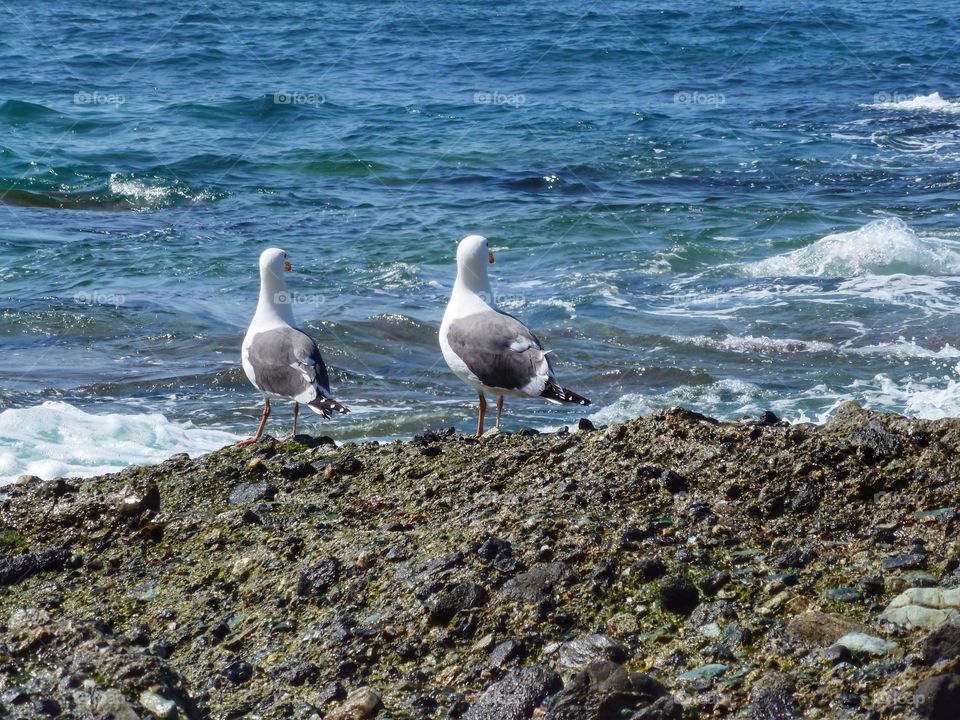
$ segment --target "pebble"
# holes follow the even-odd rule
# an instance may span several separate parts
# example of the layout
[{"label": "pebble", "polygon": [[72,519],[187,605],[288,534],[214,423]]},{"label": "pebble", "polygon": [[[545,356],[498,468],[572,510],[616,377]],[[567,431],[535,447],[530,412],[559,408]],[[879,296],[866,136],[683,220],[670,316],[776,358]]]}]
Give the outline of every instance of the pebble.
[{"label": "pebble", "polygon": [[544,665],[536,665],[511,671],[502,679],[488,686],[478,700],[474,702],[464,716],[464,720],[526,720],[531,717],[534,710],[547,696],[560,690],[562,686],[561,678],[555,671]]},{"label": "pebble", "polygon": [[444,624],[450,621],[457,614],[467,610],[481,607],[486,604],[489,598],[487,591],[477,583],[471,582],[464,582],[458,584],[438,597],[430,607],[429,611],[430,621],[436,624]]},{"label": "pebble", "polygon": [[582,636],[562,644],[560,648],[560,663],[562,667],[570,669],[578,669],[598,660],[606,660],[621,663],[626,661],[629,657],[629,653],[625,647],[615,640],[605,635],[595,633]]},{"label": "pebble", "polygon": [[863,593],[856,588],[850,587],[841,587],[837,588],[831,588],[826,591],[825,595],[827,599],[835,602],[848,603],[861,601],[863,598]]},{"label": "pebble", "polygon": [[662,607],[667,611],[685,615],[692,613],[700,601],[699,592],[690,580],[682,576],[670,576],[661,581],[659,595]]},{"label": "pebble", "polygon": [[351,693],[343,703],[326,716],[325,720],[362,720],[375,716],[382,703],[382,698],[377,691],[369,687],[361,687]]},{"label": "pebble", "polygon": [[960,614],[960,587],[951,589],[933,588],[910,588],[894,598],[880,616],[880,620],[910,628],[934,629]]},{"label": "pebble", "polygon": [[[250,483],[246,482],[234,486],[230,493],[228,500],[228,504],[233,505],[240,505],[272,500],[275,496],[277,492],[277,488],[269,483],[263,482]],[[254,459],[263,462],[260,458]]]},{"label": "pebble", "polygon": [[154,715],[159,718],[167,719],[176,716],[177,706],[176,702],[152,690],[148,690],[141,693],[139,697],[139,701],[141,705]]},{"label": "pebble", "polygon": [[898,644],[872,635],[858,632],[853,632],[845,635],[838,639],[835,644],[845,647],[853,654],[858,654],[880,656],[888,655],[899,648]]},{"label": "pebble", "polygon": [[700,666],[689,671],[685,672],[678,676],[678,681],[691,682],[702,680],[712,680],[727,672],[730,666],[720,663],[713,663]]},{"label": "pebble", "polygon": [[502,586],[502,592],[507,598],[531,602],[541,602],[551,597],[558,586],[571,584],[576,581],[577,577],[573,570],[566,562],[559,561],[554,563],[536,565],[528,571],[520,574],[509,580]]}]

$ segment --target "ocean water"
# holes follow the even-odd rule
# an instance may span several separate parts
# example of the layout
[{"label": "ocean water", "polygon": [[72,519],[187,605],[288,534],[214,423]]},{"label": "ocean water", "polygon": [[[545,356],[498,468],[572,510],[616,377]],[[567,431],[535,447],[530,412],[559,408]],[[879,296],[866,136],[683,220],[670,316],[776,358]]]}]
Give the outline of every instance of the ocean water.
[{"label": "ocean water", "polygon": [[[472,3],[454,9],[440,2],[154,2],[144,5],[107,0],[83,5],[41,2],[2,6],[0,24],[0,288],[0,476],[87,474],[220,446],[255,429],[261,402],[240,369],[239,346],[257,299],[257,254],[268,245],[285,248],[296,266],[290,278],[298,320],[319,341],[335,392],[354,412],[329,423],[307,417],[303,428],[343,440],[408,436],[429,426],[474,427],[475,400],[444,365],[435,337],[455,272],[454,244],[470,232],[488,235],[498,260],[491,273],[503,307],[526,321],[551,348],[561,382],[594,399],[587,416],[608,423],[674,403],[730,419],[771,409],[790,420],[825,420],[844,400],[929,418],[960,414],[960,88],[956,68],[960,5],[916,6],[884,0],[873,3],[680,1],[663,11],[632,2]],[[551,428],[576,422],[585,409],[508,399],[505,426]],[[291,410],[277,403],[269,431],[287,433]]]}]

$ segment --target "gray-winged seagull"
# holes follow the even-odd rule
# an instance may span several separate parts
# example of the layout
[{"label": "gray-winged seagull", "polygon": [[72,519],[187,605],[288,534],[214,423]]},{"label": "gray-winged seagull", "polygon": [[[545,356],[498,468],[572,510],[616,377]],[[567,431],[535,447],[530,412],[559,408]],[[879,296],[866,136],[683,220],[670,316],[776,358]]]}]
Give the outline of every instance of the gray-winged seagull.
[{"label": "gray-winged seagull", "polygon": [[495,262],[486,239],[478,235],[471,235],[460,241],[457,251],[457,278],[440,327],[439,341],[446,362],[455,374],[479,394],[478,438],[483,434],[486,405],[485,391],[498,395],[496,428],[500,426],[504,396],[542,397],[553,403],[576,403],[589,406],[591,401],[558,385],[546,351],[536,337],[522,322],[499,309],[495,304],[486,266]]},{"label": "gray-winged seagull", "polygon": [[238,446],[257,442],[261,437],[271,410],[270,398],[292,400],[294,404],[292,438],[295,434],[300,403],[306,404],[310,409],[326,418],[330,418],[333,412],[348,413],[348,409],[334,399],[329,388],[328,374],[319,350],[314,341],[294,324],[291,297],[283,274],[293,269],[285,251],[273,247],[262,252],[259,260],[260,278],[260,290],[257,308],[242,345],[242,364],[248,379],[264,396],[263,414],[255,436],[240,442]]}]

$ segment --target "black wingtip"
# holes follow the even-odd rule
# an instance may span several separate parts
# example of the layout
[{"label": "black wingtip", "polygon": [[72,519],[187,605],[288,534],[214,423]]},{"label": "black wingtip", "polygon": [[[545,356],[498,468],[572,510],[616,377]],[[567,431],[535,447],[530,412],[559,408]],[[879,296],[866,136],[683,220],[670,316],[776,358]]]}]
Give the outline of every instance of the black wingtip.
[{"label": "black wingtip", "polygon": [[331,418],[333,412],[344,414],[348,414],[351,412],[348,408],[337,401],[329,398],[318,398],[310,403],[311,407],[315,408],[320,411],[321,415],[326,419]]},{"label": "black wingtip", "polygon": [[564,388],[555,383],[550,382],[541,394],[541,397],[551,400],[562,402],[578,404],[584,406],[589,406],[592,404],[590,400],[566,388]]}]

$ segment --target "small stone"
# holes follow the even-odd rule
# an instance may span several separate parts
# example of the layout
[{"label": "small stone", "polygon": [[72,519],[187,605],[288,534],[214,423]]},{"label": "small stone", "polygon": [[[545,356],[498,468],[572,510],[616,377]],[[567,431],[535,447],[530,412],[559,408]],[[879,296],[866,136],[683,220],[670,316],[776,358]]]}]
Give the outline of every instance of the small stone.
[{"label": "small stone", "polygon": [[685,615],[689,615],[700,602],[699,592],[692,582],[682,576],[670,576],[661,581],[659,595],[662,607],[667,611]]},{"label": "small stone", "polygon": [[244,660],[237,659],[232,662],[223,670],[223,674],[232,684],[237,685],[243,684],[251,679],[253,675],[254,669],[252,665]]},{"label": "small stone", "polygon": [[710,575],[703,579],[700,584],[701,590],[707,595],[714,595],[725,586],[729,583],[732,578],[730,573],[726,571],[721,571]]},{"label": "small stone", "polygon": [[523,648],[522,643],[509,639],[496,646],[490,654],[489,661],[490,666],[497,669],[501,669],[513,660],[520,658],[523,654]]},{"label": "small stone", "polygon": [[586,635],[564,643],[560,649],[560,663],[562,667],[576,669],[581,668],[597,660],[606,660],[618,663],[624,662],[630,657],[626,648],[615,640],[607,636],[595,633]]},{"label": "small stone", "polygon": [[834,643],[841,637],[849,633],[856,632],[869,633],[870,629],[865,626],[842,615],[834,613],[825,613],[817,611],[807,611],[791,619],[787,626],[787,634],[805,646],[809,649],[826,646]]},{"label": "small stone", "polygon": [[430,621],[436,624],[444,624],[448,622],[457,614],[468,610],[481,607],[487,603],[488,595],[485,589],[477,583],[471,582],[464,582],[455,586],[438,598],[430,607]]},{"label": "small stone", "polygon": [[607,632],[614,637],[623,639],[636,634],[639,630],[639,621],[636,615],[632,613],[624,612],[613,616],[607,621],[606,628]]},{"label": "small stone", "polygon": [[328,556],[315,565],[303,571],[300,576],[297,587],[297,594],[301,597],[309,597],[323,594],[338,581],[341,567],[339,561],[332,556]]},{"label": "small stone", "polygon": [[960,621],[952,621],[943,624],[927,636],[922,643],[922,653],[925,664],[931,665],[943,661],[953,661],[960,658]]},{"label": "small stone", "polygon": [[0,557],[0,586],[9,586],[20,582],[36,574],[46,572],[59,571],[65,568],[71,556],[71,552],[67,549],[52,548],[36,552],[30,552],[11,557]]},{"label": "small stone", "polygon": [[272,500],[276,496],[277,489],[269,483],[263,482],[255,483],[240,483],[231,490],[228,500],[229,505],[240,505]]},{"label": "small stone", "polygon": [[362,720],[375,716],[382,703],[381,696],[377,691],[369,687],[361,687],[351,693],[343,703],[326,716],[326,720]]},{"label": "small stone", "polygon": [[156,717],[165,719],[175,717],[177,710],[177,703],[152,690],[148,690],[141,693],[139,697],[140,704]]},{"label": "small stone", "polygon": [[921,587],[919,588],[934,587],[937,585],[937,579],[931,574],[922,570],[911,570],[906,572],[902,573],[901,577],[908,587]]},{"label": "small stone", "polygon": [[532,602],[541,602],[551,597],[558,586],[568,585],[576,581],[577,577],[571,567],[565,562],[559,561],[554,563],[536,565],[528,571],[520,574],[509,580],[502,586],[502,592],[508,598]]},{"label": "small stone", "polygon": [[880,616],[881,620],[909,628],[934,629],[949,620],[960,615],[960,588],[947,589],[937,588],[910,588],[893,599]]},{"label": "small stone", "polygon": [[464,716],[464,720],[527,720],[543,699],[561,689],[562,683],[560,676],[550,668],[544,665],[536,665],[512,671],[501,680],[490,685],[475,703],[474,702]]},{"label": "small stone", "polygon": [[839,588],[831,588],[827,590],[825,594],[828,600],[844,603],[857,602],[863,599],[863,595],[860,590],[850,587],[841,587]]},{"label": "small stone", "polygon": [[929,720],[957,720],[957,709],[960,705],[960,674],[944,674],[928,678],[919,684],[913,698],[913,708],[920,717]]},{"label": "small stone", "polygon": [[643,582],[650,582],[659,578],[666,574],[666,566],[664,562],[658,558],[640,558],[631,566],[631,573],[637,576]]},{"label": "small stone", "polygon": [[885,568],[889,570],[898,569],[904,570],[913,569],[925,569],[928,557],[923,553],[907,553],[903,554],[889,556],[883,559],[883,564]]},{"label": "small stone", "polygon": [[816,660],[822,660],[832,665],[836,665],[845,662],[849,662],[852,658],[852,652],[844,645],[835,644],[817,650],[812,653],[812,657]]},{"label": "small stone", "polygon": [[294,481],[298,480],[316,473],[316,468],[311,463],[304,461],[294,461],[283,465],[280,469],[280,475],[286,479]]},{"label": "small stone", "polygon": [[678,676],[678,680],[684,682],[691,682],[703,680],[712,680],[718,677],[724,673],[730,668],[726,665],[721,663],[714,663],[700,666],[689,671],[685,672]]},{"label": "small stone", "polygon": [[593,431],[596,429],[593,422],[586,418],[581,418],[578,422],[578,430],[586,432]]},{"label": "small stone", "polygon": [[765,675],[758,680],[752,689],[752,698],[746,714],[747,720],[789,720],[798,717],[796,705],[793,695],[793,689],[787,677],[780,673],[772,672]]},{"label": "small stone", "polygon": [[897,644],[868,634],[857,632],[845,634],[834,643],[845,647],[854,654],[881,656],[887,655],[899,648]]}]

